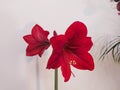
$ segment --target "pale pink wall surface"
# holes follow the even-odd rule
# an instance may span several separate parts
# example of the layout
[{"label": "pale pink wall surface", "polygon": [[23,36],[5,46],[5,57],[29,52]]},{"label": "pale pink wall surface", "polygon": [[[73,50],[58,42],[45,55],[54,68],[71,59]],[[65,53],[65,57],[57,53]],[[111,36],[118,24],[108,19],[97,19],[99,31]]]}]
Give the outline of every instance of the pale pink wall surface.
[{"label": "pale pink wall surface", "polygon": [[[77,20],[84,22],[87,25],[88,29],[88,35],[93,37],[93,41],[94,40],[100,36],[109,37],[113,37],[116,35],[120,35],[120,30],[119,32],[120,26],[120,16],[117,15],[117,12],[115,7],[115,3],[110,2],[110,0],[0,0],[0,90],[36,90],[36,74],[35,70],[36,64],[35,57],[26,57],[25,54],[25,49],[27,44],[22,39],[23,35],[28,34],[31,32],[31,28],[32,28],[34,24],[38,23],[40,25],[45,29],[49,30],[51,34],[50,34],[49,38],[52,34],[53,30],[55,30],[59,33],[64,33],[67,27],[73,22]],[[61,74],[61,71],[59,69],[59,90],[120,90],[120,64],[114,63],[110,60],[106,60],[102,62],[98,61],[98,57],[97,56],[99,52],[96,52],[99,48],[102,43],[104,44],[105,41],[97,41],[99,42],[94,42],[94,48],[92,48],[91,53],[94,57],[95,65],[95,69],[93,72],[87,71],[81,71],[74,68],[72,68],[72,70],[75,75],[75,77],[71,76],[71,79],[66,83],[64,83],[63,78]],[[40,90],[53,90],[54,74],[53,70],[46,70],[46,67],[47,61],[51,53],[51,48],[47,51],[46,51],[42,58],[38,58],[40,59],[39,68],[40,66]]]}]

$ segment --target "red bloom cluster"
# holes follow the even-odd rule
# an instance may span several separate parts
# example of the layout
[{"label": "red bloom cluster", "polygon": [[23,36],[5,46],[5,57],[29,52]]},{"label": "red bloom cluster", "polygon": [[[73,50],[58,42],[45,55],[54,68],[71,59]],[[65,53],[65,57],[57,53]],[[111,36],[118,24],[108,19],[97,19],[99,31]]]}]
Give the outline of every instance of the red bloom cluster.
[{"label": "red bloom cluster", "polygon": [[50,43],[48,39],[47,40],[48,32],[49,31],[44,31],[40,26],[36,25],[32,30],[32,35],[30,35],[24,36],[24,40],[29,44],[26,50],[28,56],[32,56],[38,54],[41,56],[44,50],[48,48],[50,44],[51,43],[53,50],[51,55],[48,61],[47,66],[48,69],[56,69],[60,67],[61,67],[62,74],[65,82],[69,80],[72,72],[71,70],[71,66],[72,66],[78,69],[83,70],[93,70],[94,68],[94,62],[92,57],[88,51],[89,51],[93,44],[91,40],[91,37],[87,37],[87,30],[86,26],[82,23],[78,21],[75,22],[69,26],[65,33],[65,34],[56,35],[58,34],[55,32],[54,31],[54,35],[51,39],[50,37]]},{"label": "red bloom cluster", "polygon": [[120,16],[120,1],[118,2],[116,7],[119,12],[118,13]]},{"label": "red bloom cluster", "polygon": [[116,2],[116,8],[118,12],[118,15],[120,15],[120,0],[110,0]]},{"label": "red bloom cluster", "polygon": [[55,69],[59,67],[61,67],[62,73],[65,79],[64,81],[68,81],[71,75],[71,70],[70,65],[71,65],[76,68],[79,69],[84,70],[88,69],[89,70],[93,70],[94,68],[93,58],[92,57],[88,52],[93,44],[90,37],[86,37],[87,33],[87,29],[85,25],[83,23],[79,22],[75,22],[71,25],[70,26],[65,33],[65,35],[59,35],[55,36],[50,39],[51,45],[52,43],[53,50],[52,54],[48,62],[47,68],[49,69],[51,68]]},{"label": "red bloom cluster", "polygon": [[23,37],[24,39],[28,44],[27,48],[26,49],[26,55],[28,56],[32,56],[37,55],[37,54],[41,57],[45,49],[47,49],[50,45],[50,43],[47,37],[49,33],[48,31],[44,31],[43,28],[36,24],[33,28],[31,33],[33,34],[26,35]]}]

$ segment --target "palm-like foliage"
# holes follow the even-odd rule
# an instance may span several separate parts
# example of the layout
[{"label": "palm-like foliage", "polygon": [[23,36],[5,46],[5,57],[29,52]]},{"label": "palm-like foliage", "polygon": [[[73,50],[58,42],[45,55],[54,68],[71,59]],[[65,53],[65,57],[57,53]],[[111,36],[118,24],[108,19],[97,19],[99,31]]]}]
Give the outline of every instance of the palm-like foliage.
[{"label": "palm-like foliage", "polygon": [[118,36],[118,37],[113,40],[112,40],[109,42],[108,43],[106,46],[104,46],[101,52],[100,59],[102,59],[102,60],[109,54],[110,55],[111,54],[113,58],[114,61],[120,62],[120,36]]}]

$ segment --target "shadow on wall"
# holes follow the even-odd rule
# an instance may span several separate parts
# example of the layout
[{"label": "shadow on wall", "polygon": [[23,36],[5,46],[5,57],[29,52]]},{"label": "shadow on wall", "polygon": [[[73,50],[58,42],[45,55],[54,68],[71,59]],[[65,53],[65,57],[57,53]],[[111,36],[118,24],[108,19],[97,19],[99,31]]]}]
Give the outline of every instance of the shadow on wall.
[{"label": "shadow on wall", "polygon": [[[9,13],[4,12],[0,12],[0,37],[1,35],[0,42],[0,90],[31,90],[29,89],[28,89],[27,85],[28,83],[27,79],[28,79],[26,75],[27,75],[26,68],[26,63],[27,62],[23,61],[25,59],[21,60],[21,62],[18,57],[20,57],[21,51],[23,47],[23,46],[20,41],[21,36],[20,38],[17,33],[18,29],[19,30],[18,26],[19,28],[19,22],[16,17]],[[23,71],[21,72],[25,74],[21,74],[19,67],[20,65]]]}]

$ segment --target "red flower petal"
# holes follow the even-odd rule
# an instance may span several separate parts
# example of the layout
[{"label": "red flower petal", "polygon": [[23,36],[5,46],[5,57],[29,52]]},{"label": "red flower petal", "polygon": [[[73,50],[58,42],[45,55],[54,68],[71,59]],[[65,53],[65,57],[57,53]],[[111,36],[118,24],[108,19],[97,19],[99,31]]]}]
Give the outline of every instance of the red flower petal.
[{"label": "red flower petal", "polygon": [[94,68],[94,64],[93,59],[89,53],[84,53],[80,54],[80,52],[78,55],[73,53],[74,52],[69,51],[65,51],[64,53],[65,61],[71,65],[79,69],[86,70],[93,70]]},{"label": "red flower petal", "polygon": [[73,42],[72,38],[73,39],[81,37],[86,37],[87,33],[87,29],[86,26],[81,22],[77,21],[75,22],[70,25],[65,33],[65,36],[69,39],[67,40],[72,40]]},{"label": "red flower petal", "polygon": [[119,12],[120,10],[120,2],[118,2],[116,7]]},{"label": "red flower petal", "polygon": [[67,63],[63,63],[61,67],[62,74],[64,78],[64,82],[66,82],[70,79],[71,73],[71,69],[69,64]]},{"label": "red flower petal", "polygon": [[32,34],[34,38],[38,41],[43,41],[48,40],[47,37],[49,33],[48,31],[44,31],[43,28],[36,24],[33,28],[32,30]]},{"label": "red flower petal", "polygon": [[61,54],[53,51],[52,54],[49,59],[47,65],[47,69],[52,69],[50,68],[54,69],[58,68],[60,65],[61,67],[61,65],[63,58]]},{"label": "red flower petal", "polygon": [[[59,67],[61,65],[61,61],[63,60],[61,60],[63,55],[61,55],[63,50],[64,45],[66,42],[64,35],[58,35],[60,36],[55,36],[50,39],[51,45],[52,43],[53,50],[52,54],[48,61],[47,68],[50,69],[50,68],[54,68],[54,69]],[[60,43],[61,42],[63,43]]]},{"label": "red flower petal", "polygon": [[29,56],[33,56],[37,54],[39,54],[41,56],[43,53],[46,47],[41,46],[41,48],[39,44],[33,44],[31,45],[32,44],[28,45],[27,49],[26,50],[26,55]]},{"label": "red flower petal", "polygon": [[93,44],[91,40],[91,37],[85,37],[83,38],[78,38],[72,41],[69,41],[70,43],[69,47],[71,48],[73,52],[77,50],[81,51],[82,52],[86,51],[84,52],[89,51]]},{"label": "red flower petal", "polygon": [[38,42],[33,38],[33,36],[32,35],[27,35],[22,38],[29,44],[33,44]]},{"label": "red flower petal", "polygon": [[65,44],[67,41],[64,35],[58,35],[60,36],[55,36],[50,39],[51,45],[52,43],[53,50],[56,50],[56,52],[61,52],[61,49],[62,51]]},{"label": "red flower petal", "polygon": [[78,54],[80,55],[78,57],[80,58],[75,60],[76,62],[76,64],[73,64],[73,66],[79,69],[86,70],[93,70],[94,68],[94,64],[92,56],[88,53],[87,52],[85,53]]}]

